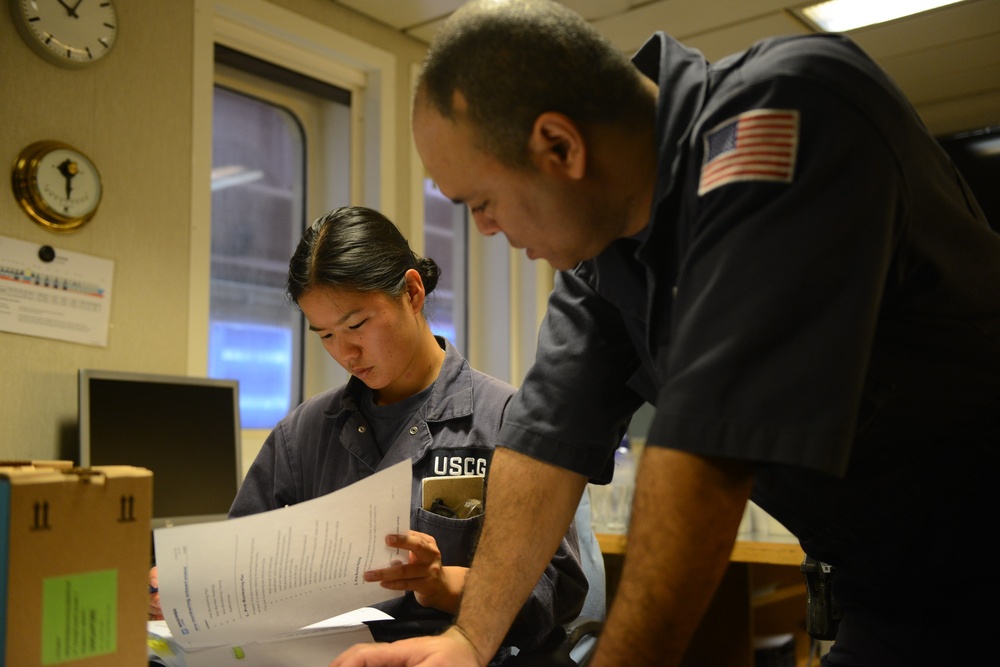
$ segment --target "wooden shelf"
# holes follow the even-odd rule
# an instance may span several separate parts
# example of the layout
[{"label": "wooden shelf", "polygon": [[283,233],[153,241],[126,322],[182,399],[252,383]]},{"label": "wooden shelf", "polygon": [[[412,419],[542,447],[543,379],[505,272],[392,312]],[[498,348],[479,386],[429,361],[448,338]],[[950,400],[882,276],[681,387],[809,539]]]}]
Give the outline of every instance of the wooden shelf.
[{"label": "wooden shelf", "polygon": [[[808,663],[809,640],[804,629],[806,588],[799,569],[805,553],[794,537],[788,534],[768,534],[753,532],[739,535],[731,554],[730,564],[682,662],[682,667],[754,667],[752,643],[755,635],[792,633],[796,640],[796,664],[801,667]],[[608,580],[609,601],[614,598],[628,540],[627,535],[597,533],[597,540],[604,555]]]},{"label": "wooden shelf", "polygon": [[596,535],[602,554],[609,555],[619,555],[624,554],[627,541],[626,535],[622,534],[617,534],[597,533]]},{"label": "wooden shelf", "polygon": [[804,553],[800,545],[792,538],[784,536],[778,536],[743,540],[739,540],[735,543],[731,559],[736,562],[757,563],[763,563],[779,565],[789,565],[800,566],[804,558]]},{"label": "wooden shelf", "polygon": [[[748,539],[737,539],[730,559],[735,562],[754,563],[764,563],[782,565],[800,565],[804,558],[804,552],[794,537],[782,535],[776,536],[751,534]],[[625,553],[627,542],[627,536],[622,534],[608,534],[598,533],[597,537],[602,553],[608,555],[620,555]]]}]

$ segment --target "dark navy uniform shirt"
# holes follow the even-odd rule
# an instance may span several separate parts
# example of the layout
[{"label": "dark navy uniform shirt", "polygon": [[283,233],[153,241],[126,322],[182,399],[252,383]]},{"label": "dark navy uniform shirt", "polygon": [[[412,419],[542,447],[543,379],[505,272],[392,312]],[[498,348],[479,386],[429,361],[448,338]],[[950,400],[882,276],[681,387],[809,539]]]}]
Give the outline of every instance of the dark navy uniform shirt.
[{"label": "dark navy uniform shirt", "polygon": [[[659,157],[654,205],[647,228],[637,238],[620,240],[571,271],[559,273],[539,339],[537,361],[514,399],[500,434],[504,445],[602,481],[610,480],[614,447],[634,410],[645,401],[656,407],[646,444],[755,464],[754,500],[795,534],[808,553],[840,567],[840,591],[845,604],[885,603],[916,611],[915,601],[946,600],[958,589],[981,590],[980,584],[944,582],[927,571],[964,570],[957,557],[983,548],[1000,506],[992,479],[1000,459],[1000,236],[991,231],[965,182],[896,87],[862,51],[845,37],[830,35],[770,39],[716,64],[659,32],[633,57],[636,66],[659,85],[656,138]],[[920,586],[891,586],[908,577]]]}]

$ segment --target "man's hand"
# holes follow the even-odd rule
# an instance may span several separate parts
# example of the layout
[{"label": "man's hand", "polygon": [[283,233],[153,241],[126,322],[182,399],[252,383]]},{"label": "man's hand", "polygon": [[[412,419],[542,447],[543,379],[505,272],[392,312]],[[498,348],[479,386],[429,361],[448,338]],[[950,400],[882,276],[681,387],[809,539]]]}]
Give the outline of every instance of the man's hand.
[{"label": "man's hand", "polygon": [[402,640],[391,643],[367,643],[354,645],[330,663],[329,667],[485,667],[489,660],[480,658],[471,644],[459,629],[452,627],[440,635]]},{"label": "man's hand", "polygon": [[453,614],[457,612],[468,569],[463,567],[446,567],[442,565],[440,551],[433,536],[412,530],[404,534],[393,534],[386,537],[386,545],[409,551],[408,562],[394,561],[390,567],[364,572],[365,581],[379,582],[386,589],[413,591],[419,604]]}]

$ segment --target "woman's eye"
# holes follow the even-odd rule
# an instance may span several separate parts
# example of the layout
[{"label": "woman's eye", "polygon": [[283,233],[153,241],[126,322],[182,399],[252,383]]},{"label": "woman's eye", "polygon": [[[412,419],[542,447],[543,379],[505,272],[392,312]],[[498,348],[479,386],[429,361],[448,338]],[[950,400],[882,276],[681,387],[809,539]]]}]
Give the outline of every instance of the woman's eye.
[{"label": "woman's eye", "polygon": [[475,207],[470,207],[470,213],[475,214],[484,212],[488,202],[485,202]]},{"label": "woman's eye", "polygon": [[367,318],[358,323],[349,327],[350,330],[356,330],[360,328],[361,326],[367,322]]}]

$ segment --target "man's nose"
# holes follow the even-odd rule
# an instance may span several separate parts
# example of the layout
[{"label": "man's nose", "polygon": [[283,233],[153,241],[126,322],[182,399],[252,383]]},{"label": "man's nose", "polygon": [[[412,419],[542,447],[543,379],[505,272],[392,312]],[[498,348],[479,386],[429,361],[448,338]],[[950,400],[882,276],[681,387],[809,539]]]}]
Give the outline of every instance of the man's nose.
[{"label": "man's nose", "polygon": [[501,231],[493,218],[482,211],[477,212],[473,212],[473,218],[477,228],[480,233],[486,236],[492,236]]}]

